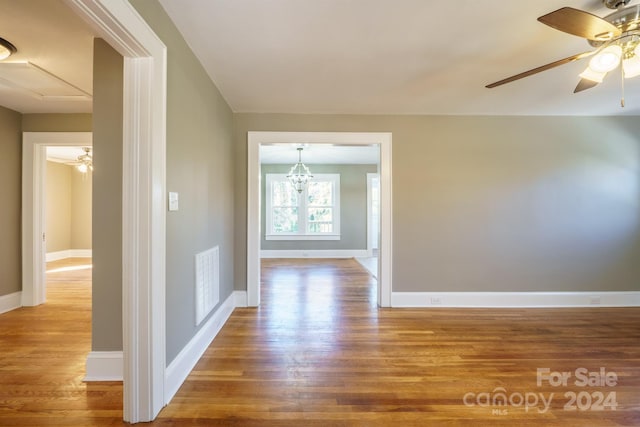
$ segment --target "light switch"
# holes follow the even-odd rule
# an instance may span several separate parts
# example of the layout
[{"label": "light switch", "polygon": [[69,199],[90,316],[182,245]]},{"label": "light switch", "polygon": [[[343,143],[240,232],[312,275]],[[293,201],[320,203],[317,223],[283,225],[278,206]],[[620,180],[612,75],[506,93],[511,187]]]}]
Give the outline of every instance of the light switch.
[{"label": "light switch", "polygon": [[169,211],[178,211],[179,209],[179,197],[177,192],[170,192],[168,193]]}]

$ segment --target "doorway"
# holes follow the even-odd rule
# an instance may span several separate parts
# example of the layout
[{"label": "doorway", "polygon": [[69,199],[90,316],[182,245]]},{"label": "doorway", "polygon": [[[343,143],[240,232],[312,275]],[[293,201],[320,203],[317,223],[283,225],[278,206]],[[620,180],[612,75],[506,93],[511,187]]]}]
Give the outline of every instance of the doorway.
[{"label": "doorway", "polygon": [[392,234],[391,183],[391,147],[392,137],[390,133],[325,132],[248,132],[248,157],[247,176],[248,180],[247,217],[247,306],[260,306],[260,249],[261,245],[260,224],[261,213],[260,192],[261,171],[260,164],[260,146],[272,144],[317,144],[340,145],[378,145],[380,149],[380,242],[378,270],[378,283],[377,302],[380,307],[390,307],[391,299]]},{"label": "doorway", "polygon": [[[46,146],[46,176],[44,193],[45,199],[45,237],[44,242],[46,249],[46,298],[49,298],[49,285],[59,273],[70,274],[72,279],[76,272],[88,273],[92,268],[92,180],[93,154],[90,146],[77,147],[71,146]],[[91,288],[91,273],[81,279]],[[62,282],[66,283],[64,279],[69,279],[63,275]],[[72,304],[74,299],[68,299]],[[91,311],[91,304],[87,308]],[[64,291],[65,286],[59,290]]]},{"label": "doorway", "polygon": [[22,222],[23,226],[22,259],[23,285],[22,306],[35,306],[46,302],[46,281],[45,277],[46,265],[46,195],[47,147],[65,146],[78,147],[92,147],[92,132],[25,132],[23,136],[22,201]]}]

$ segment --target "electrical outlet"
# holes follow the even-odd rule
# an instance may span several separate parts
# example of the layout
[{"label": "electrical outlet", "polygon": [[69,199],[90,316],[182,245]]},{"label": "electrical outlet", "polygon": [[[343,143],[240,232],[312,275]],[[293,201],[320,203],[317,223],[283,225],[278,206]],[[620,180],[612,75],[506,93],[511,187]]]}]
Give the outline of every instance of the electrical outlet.
[{"label": "electrical outlet", "polygon": [[590,304],[593,305],[600,305],[601,303],[601,297],[599,296],[591,296],[590,299]]},{"label": "electrical outlet", "polygon": [[441,305],[442,303],[442,301],[440,297],[430,297],[430,304],[433,305]]}]

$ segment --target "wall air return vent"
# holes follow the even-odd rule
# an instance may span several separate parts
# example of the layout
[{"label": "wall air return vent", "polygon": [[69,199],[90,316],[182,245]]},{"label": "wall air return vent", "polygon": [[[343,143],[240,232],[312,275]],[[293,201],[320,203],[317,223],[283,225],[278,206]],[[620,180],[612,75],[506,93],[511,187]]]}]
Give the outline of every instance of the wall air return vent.
[{"label": "wall air return vent", "polygon": [[198,326],[219,302],[219,277],[220,273],[219,260],[219,247],[216,246],[208,250],[195,255],[195,301],[196,317],[195,322]]}]

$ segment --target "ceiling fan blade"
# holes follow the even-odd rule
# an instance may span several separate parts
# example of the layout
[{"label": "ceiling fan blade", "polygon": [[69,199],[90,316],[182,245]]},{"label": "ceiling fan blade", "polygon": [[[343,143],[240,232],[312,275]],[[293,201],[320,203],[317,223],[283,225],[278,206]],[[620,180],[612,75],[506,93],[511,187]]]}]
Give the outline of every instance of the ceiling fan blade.
[{"label": "ceiling fan blade", "polygon": [[591,80],[582,78],[574,90],[574,93],[576,93],[589,89],[598,85],[600,83]]},{"label": "ceiling fan blade", "polygon": [[588,12],[569,7],[564,7],[538,18],[539,21],[557,30],[591,40],[598,41],[606,41],[621,35],[621,30],[612,24],[599,17]]},{"label": "ceiling fan blade", "polygon": [[587,57],[592,55],[597,51],[588,51],[590,52],[585,52],[561,59],[545,65],[540,66],[535,68],[515,75],[496,82],[490,84],[485,86],[487,88],[492,88],[508,83],[545,71],[556,67],[562,65]]}]

